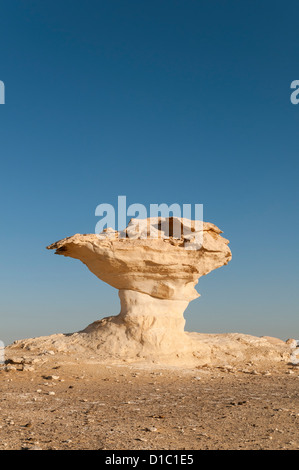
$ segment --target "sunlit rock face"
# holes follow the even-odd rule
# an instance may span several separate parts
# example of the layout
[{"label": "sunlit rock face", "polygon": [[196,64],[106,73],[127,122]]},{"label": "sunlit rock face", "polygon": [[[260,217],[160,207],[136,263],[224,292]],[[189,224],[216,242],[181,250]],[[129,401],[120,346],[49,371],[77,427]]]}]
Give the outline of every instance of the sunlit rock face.
[{"label": "sunlit rock face", "polygon": [[108,229],[99,235],[93,234],[83,235],[77,234],[59,241],[49,246],[48,249],[55,249],[57,254],[79,259],[101,280],[120,290],[133,290],[160,299],[191,301],[199,296],[195,288],[199,278],[220,267],[227,264],[231,258],[231,252],[228,246],[228,241],[219,234],[223,233],[214,225],[210,223],[199,223],[185,219],[167,218],[153,218],[144,220],[132,219],[123,233]]},{"label": "sunlit rock face", "polygon": [[132,219],[125,230],[120,232],[108,228],[100,234],[77,234],[50,245],[47,249],[54,249],[56,254],[79,259],[100,279],[119,290],[121,311],[119,315],[94,322],[80,333],[108,353],[128,355],[153,355],[157,351],[162,354],[184,353],[192,349],[193,340],[184,333],[185,320],[183,315],[190,301],[200,296],[194,288],[200,277],[228,263],[231,258],[231,252],[228,246],[228,241],[219,234],[223,233],[213,224],[174,218],[153,218],[144,220]]},{"label": "sunlit rock face", "polygon": [[[174,218],[151,218],[142,220],[133,219],[125,230],[118,232],[109,228],[99,235],[94,234],[84,235],[77,234],[50,245],[48,249],[54,249],[57,254],[79,259],[100,279],[118,289],[121,306],[119,315],[104,318],[96,321],[79,332],[19,340],[8,348],[12,354],[27,350],[40,354],[50,353],[67,354],[68,359],[96,361],[100,363],[114,363],[123,364],[123,362],[153,364],[189,367],[212,366],[226,366],[242,368],[247,364],[261,364],[262,368],[290,361],[290,351],[295,364],[298,359],[293,354],[298,342],[291,340],[286,343],[278,338],[265,337],[261,338],[237,333],[211,334],[193,333],[184,331],[185,322],[184,312],[190,301],[198,296],[195,286],[200,277],[228,263],[231,257],[228,241],[221,236],[221,231],[213,224]],[[88,298],[86,304],[88,310]]]}]

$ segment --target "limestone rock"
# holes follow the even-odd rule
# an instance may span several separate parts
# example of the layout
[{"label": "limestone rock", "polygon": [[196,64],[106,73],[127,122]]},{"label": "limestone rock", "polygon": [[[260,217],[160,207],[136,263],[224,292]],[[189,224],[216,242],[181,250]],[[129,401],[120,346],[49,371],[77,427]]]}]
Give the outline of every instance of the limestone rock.
[{"label": "limestone rock", "polygon": [[200,296],[195,289],[199,278],[231,261],[231,252],[226,239],[221,236],[221,230],[211,223],[199,223],[185,219],[169,218],[152,218],[143,220],[132,219],[125,230],[120,233],[110,228],[99,234],[75,235],[56,242],[48,247],[58,254],[80,260],[100,279],[119,290],[121,309],[119,315],[96,321],[80,332],[69,334],[58,334],[46,337],[17,341],[10,347],[12,354],[21,350],[48,352],[74,353],[77,359],[91,355],[101,361],[121,361],[132,362],[141,361],[177,365],[182,364],[195,367],[201,364],[219,365],[224,364],[233,365],[263,360],[274,361],[287,361],[290,356],[290,346],[281,341],[271,338],[260,338],[235,333],[221,335],[190,333],[184,331],[185,321],[183,314],[190,301]]},{"label": "limestone rock", "polygon": [[[269,342],[273,344],[274,345],[281,345],[285,343],[284,341],[278,338],[266,336],[261,337],[264,339],[265,339]],[[288,344],[287,341],[286,343]]]},{"label": "limestone rock", "polygon": [[47,249],[54,249],[56,254],[81,260],[98,278],[118,289],[121,303],[121,313],[117,316],[95,322],[80,333],[98,342],[98,348],[111,354],[129,356],[134,352],[136,356],[140,355],[155,356],[155,351],[161,354],[182,354],[192,349],[192,341],[184,332],[185,321],[183,314],[189,302],[199,296],[195,288],[199,278],[213,270],[227,264],[231,258],[231,252],[228,246],[229,242],[220,235],[221,230],[213,224],[170,217],[166,218],[132,219],[125,230],[119,233],[110,228],[100,234],[74,235],[50,245]]},{"label": "limestone rock", "polygon": [[291,338],[287,340],[286,343],[287,344],[289,345],[291,349],[293,349],[297,348],[298,344],[297,340],[296,340],[292,338]]},{"label": "limestone rock", "polygon": [[[48,249],[55,249],[57,254],[78,259],[84,263],[92,273],[105,282],[120,290],[134,290],[161,299],[190,301],[200,296],[194,288],[199,278],[213,270],[227,264],[231,259],[231,252],[228,246],[229,242],[220,235],[221,231],[214,225],[210,223],[202,223],[202,230],[196,230],[191,220],[170,218],[169,226],[179,224],[182,234],[172,228],[167,236],[164,226],[167,226],[167,220],[157,218],[141,221],[133,218],[123,233],[108,230],[100,235],[92,234],[83,235],[77,234],[59,241],[49,246]],[[198,249],[198,240],[202,241],[202,246]]]}]

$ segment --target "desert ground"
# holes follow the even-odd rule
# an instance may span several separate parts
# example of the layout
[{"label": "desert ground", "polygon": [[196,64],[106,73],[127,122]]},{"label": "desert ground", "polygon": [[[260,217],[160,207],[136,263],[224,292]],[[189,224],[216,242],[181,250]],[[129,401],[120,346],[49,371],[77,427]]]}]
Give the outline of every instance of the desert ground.
[{"label": "desert ground", "polygon": [[0,450],[62,450],[66,449],[115,450],[220,450],[253,449],[294,450],[299,448],[299,397],[298,393],[299,367],[286,362],[264,367],[261,363],[257,366],[250,363],[244,364],[241,368],[229,366],[202,366],[190,368],[143,364],[103,364],[92,358],[85,360],[70,354],[63,354],[46,351],[35,356],[24,351],[22,357],[11,356],[0,372]]}]

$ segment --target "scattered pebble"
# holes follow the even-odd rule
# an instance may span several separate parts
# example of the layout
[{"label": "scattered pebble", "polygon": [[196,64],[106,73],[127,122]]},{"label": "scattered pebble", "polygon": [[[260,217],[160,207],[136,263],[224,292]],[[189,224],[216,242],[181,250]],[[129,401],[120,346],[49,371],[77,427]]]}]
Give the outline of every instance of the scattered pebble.
[{"label": "scattered pebble", "polygon": [[29,371],[31,372],[35,370],[34,367],[26,364],[23,364],[22,371]]},{"label": "scattered pebble", "polygon": [[152,426],[148,426],[150,427],[146,427],[145,430],[145,431],[150,432],[156,432],[158,431],[156,427]]},{"label": "scattered pebble", "polygon": [[13,357],[9,359],[8,360],[9,363],[18,364],[23,364],[24,362],[24,358],[22,357]]}]

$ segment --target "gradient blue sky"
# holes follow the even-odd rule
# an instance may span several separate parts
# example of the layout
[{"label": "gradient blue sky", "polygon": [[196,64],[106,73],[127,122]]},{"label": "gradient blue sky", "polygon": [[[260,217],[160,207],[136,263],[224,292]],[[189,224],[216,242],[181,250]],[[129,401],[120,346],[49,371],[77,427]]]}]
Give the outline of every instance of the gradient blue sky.
[{"label": "gradient blue sky", "polygon": [[98,280],[78,261],[56,256],[45,249],[48,244],[75,233],[93,233],[96,226],[95,207],[102,202],[117,204],[117,195],[126,195],[128,203],[180,203],[204,203],[204,219],[219,226],[230,241],[233,258],[230,264],[201,279],[197,286],[202,298],[191,302],[186,313],[186,329],[211,333],[230,332],[299,338],[298,299],[298,202],[299,107],[290,103],[290,83],[299,78],[298,1],[149,0],[123,0],[12,0],[1,3],[0,30],[0,78],[6,85],[6,104],[0,106],[0,200],[1,208],[0,279],[1,339],[8,343],[20,338],[75,331],[104,316],[119,313],[119,302],[116,290]]}]

